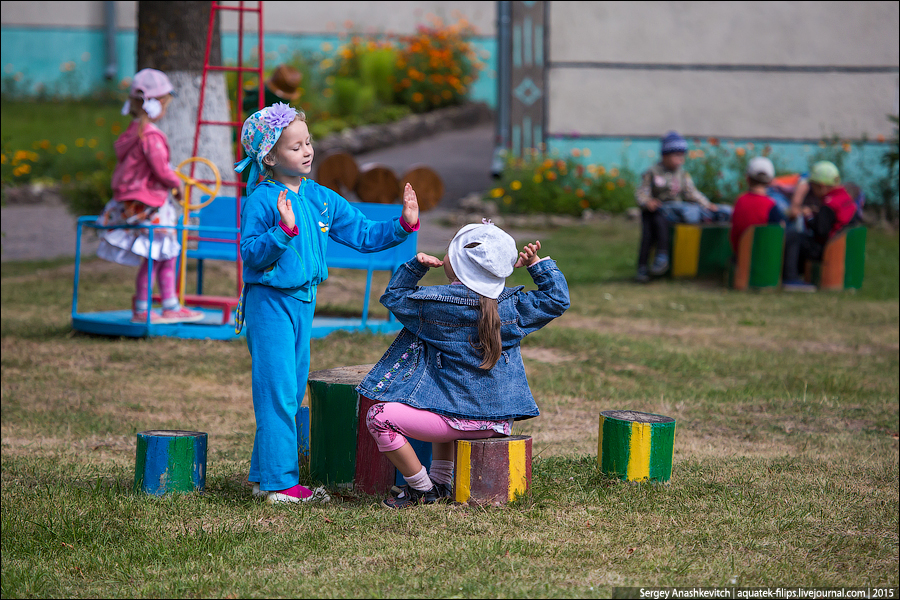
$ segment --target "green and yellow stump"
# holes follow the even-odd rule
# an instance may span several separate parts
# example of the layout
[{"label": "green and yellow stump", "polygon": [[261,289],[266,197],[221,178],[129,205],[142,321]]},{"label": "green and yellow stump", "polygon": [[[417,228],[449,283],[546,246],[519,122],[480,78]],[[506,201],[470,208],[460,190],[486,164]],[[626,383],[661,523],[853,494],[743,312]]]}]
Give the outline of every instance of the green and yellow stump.
[{"label": "green and yellow stump", "polygon": [[204,491],[207,457],[207,434],[200,432],[173,430],[152,430],[138,433],[134,487],[134,491],[160,496],[170,492],[188,493]]},{"label": "green and yellow stump", "polygon": [[670,268],[669,273],[672,278],[693,278],[709,276],[717,276],[726,272],[732,257],[732,250],[729,237],[731,225],[725,224],[672,224],[670,228]]},{"label": "green and yellow stump", "polygon": [[642,412],[622,410],[600,412],[599,421],[598,462],[601,471],[628,481],[646,481],[667,482],[672,474],[674,438],[676,423],[675,418]]},{"label": "green and yellow stump", "polygon": [[456,502],[474,505],[501,505],[531,492],[532,437],[528,436],[510,436],[477,440],[456,440],[455,445],[455,468],[453,498]]}]

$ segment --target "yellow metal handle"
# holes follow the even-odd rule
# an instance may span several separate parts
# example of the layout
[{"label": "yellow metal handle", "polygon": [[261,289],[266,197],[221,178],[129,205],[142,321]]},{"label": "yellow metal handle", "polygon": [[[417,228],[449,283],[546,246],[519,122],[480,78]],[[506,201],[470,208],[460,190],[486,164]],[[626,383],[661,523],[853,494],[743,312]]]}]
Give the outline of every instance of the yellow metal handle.
[{"label": "yellow metal handle", "polygon": [[[186,184],[184,196],[181,202],[185,212],[194,211],[201,209],[211,203],[215,198],[221,186],[221,179],[220,174],[216,166],[210,160],[200,157],[189,157],[177,165],[175,172]],[[206,165],[212,170],[215,180],[215,188],[211,190],[204,184],[191,177],[180,172],[182,167],[193,162],[200,162]],[[194,205],[190,204],[190,187],[196,187],[207,193],[209,197],[207,201]]]},{"label": "yellow metal handle", "polygon": [[[185,187],[181,203],[183,207],[183,225],[188,226],[189,212],[199,210],[211,203],[215,198],[221,186],[221,178],[218,168],[210,161],[201,157],[189,157],[179,163],[175,170],[176,175],[184,181]],[[200,162],[206,165],[212,170],[215,180],[215,188],[211,189],[201,182],[180,172],[181,167],[193,162]],[[183,306],[185,297],[186,275],[187,269],[186,260],[188,236],[188,230],[184,228],[182,235],[179,282],[179,301]],[[209,197],[206,201],[195,205],[190,204],[191,192],[191,187],[196,187],[207,193]]]}]

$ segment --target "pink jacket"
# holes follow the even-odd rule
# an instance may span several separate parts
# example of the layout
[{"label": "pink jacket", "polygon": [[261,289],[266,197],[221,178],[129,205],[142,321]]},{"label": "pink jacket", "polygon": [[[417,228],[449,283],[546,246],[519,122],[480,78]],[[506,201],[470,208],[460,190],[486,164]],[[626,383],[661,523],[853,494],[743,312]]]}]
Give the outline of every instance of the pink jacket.
[{"label": "pink jacket", "polygon": [[120,202],[127,201],[138,201],[149,206],[158,207],[164,204],[171,189],[179,187],[181,181],[169,165],[169,151],[166,135],[150,122],[145,126],[142,140],[138,135],[140,121],[135,119],[116,141],[114,145],[118,163],[112,177],[111,185],[114,199]]}]

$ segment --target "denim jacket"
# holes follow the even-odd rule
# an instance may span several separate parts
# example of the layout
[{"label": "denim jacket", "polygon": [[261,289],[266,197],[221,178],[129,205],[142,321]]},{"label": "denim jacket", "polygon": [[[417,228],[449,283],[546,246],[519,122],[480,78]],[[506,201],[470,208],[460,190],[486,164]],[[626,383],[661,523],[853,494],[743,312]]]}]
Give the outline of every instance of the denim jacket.
[{"label": "denim jacket", "polygon": [[482,356],[474,346],[478,340],[479,299],[477,294],[463,285],[445,285],[420,287],[415,284],[429,271],[414,258],[397,269],[380,301],[405,326],[386,353],[357,388],[358,393],[374,400],[401,402],[416,408],[451,417],[494,421],[531,418],[540,414],[528,384],[520,350],[520,340],[562,314],[569,306],[569,295],[566,280],[554,261],[546,259],[528,268],[538,290],[524,292],[522,286],[504,289],[497,301],[501,324],[502,356],[491,370],[481,369]]}]

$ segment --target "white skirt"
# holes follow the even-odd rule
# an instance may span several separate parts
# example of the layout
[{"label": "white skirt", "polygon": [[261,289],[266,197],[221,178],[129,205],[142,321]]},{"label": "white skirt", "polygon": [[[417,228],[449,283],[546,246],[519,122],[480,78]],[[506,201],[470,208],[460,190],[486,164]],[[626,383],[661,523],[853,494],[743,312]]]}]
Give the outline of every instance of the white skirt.
[{"label": "white skirt", "polygon": [[[139,266],[143,259],[152,257],[154,261],[171,259],[180,255],[181,247],[176,229],[157,228],[153,229],[153,243],[151,248],[150,239],[150,230],[142,227],[100,230],[100,242],[97,253],[100,258],[128,266]],[[159,208],[154,208],[136,201],[121,201],[112,200],[107,203],[96,224],[104,226],[150,225],[178,226],[181,210],[169,200]]]}]

